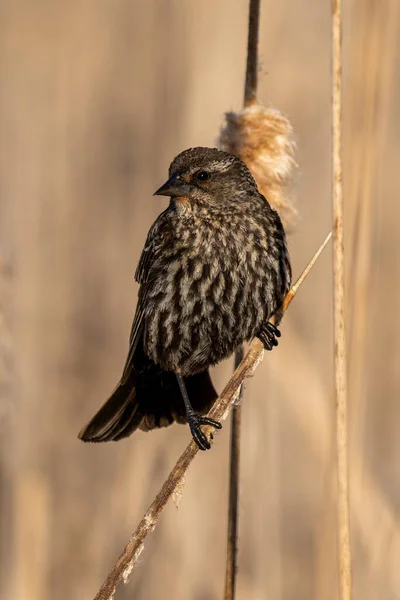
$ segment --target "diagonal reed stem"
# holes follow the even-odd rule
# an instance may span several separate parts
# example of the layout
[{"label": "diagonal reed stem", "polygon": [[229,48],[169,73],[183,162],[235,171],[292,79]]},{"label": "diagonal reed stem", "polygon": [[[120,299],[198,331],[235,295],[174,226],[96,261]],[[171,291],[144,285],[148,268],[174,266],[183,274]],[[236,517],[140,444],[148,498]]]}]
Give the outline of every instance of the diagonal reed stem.
[{"label": "diagonal reed stem", "polygon": [[[172,496],[182,492],[182,483],[189,467],[199,450],[197,444],[192,440],[183,453],[162,486],[159,492],[130,538],[128,542],[117,561],[110,571],[100,589],[93,600],[109,600],[115,592],[116,587],[121,580],[127,581],[130,574],[143,548],[144,541],[148,534],[153,531],[166,504]],[[208,416],[218,420],[224,420],[231,410],[234,402],[238,397],[243,381],[252,374],[260,363],[264,352],[262,342],[256,338],[251,343],[247,354],[233,374]],[[286,310],[323,250],[331,238],[330,232],[323,243],[313,257],[310,262],[286,297],[282,306],[282,313]],[[204,430],[207,436],[212,432],[212,428],[206,426]]]}]

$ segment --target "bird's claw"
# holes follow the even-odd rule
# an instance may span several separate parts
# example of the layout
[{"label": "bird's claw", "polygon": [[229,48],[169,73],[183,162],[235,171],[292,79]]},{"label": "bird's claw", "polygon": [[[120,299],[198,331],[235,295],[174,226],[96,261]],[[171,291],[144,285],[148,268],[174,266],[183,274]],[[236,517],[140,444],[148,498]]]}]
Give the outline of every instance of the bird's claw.
[{"label": "bird's claw", "polygon": [[[201,425],[206,425],[214,427],[216,429],[221,429],[222,425],[217,421],[208,417],[204,417],[192,411],[188,416],[188,422],[193,438],[200,450],[204,451],[211,448],[211,444],[201,429]],[[213,434],[211,433],[209,438],[213,439]]]},{"label": "bird's claw", "polygon": [[272,351],[273,347],[278,345],[278,340],[275,338],[279,338],[281,335],[281,333],[277,327],[270,322],[266,322],[262,327],[261,330],[257,336],[264,345],[265,350]]}]

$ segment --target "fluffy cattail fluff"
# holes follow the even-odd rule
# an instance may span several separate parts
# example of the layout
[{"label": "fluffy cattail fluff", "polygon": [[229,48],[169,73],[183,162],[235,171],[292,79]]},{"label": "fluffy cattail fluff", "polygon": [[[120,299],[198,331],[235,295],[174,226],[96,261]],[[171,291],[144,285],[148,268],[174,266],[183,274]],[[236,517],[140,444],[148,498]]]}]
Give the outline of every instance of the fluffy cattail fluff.
[{"label": "fluffy cattail fluff", "polygon": [[293,230],[297,219],[297,212],[293,204],[290,187],[292,176],[293,168],[297,166],[294,157],[295,144],[293,137],[293,129],[288,119],[277,110],[254,104],[236,113],[232,112],[226,113],[226,123],[221,132],[218,144],[222,149],[237,156],[246,164],[256,181],[260,191],[279,214],[287,232]]}]

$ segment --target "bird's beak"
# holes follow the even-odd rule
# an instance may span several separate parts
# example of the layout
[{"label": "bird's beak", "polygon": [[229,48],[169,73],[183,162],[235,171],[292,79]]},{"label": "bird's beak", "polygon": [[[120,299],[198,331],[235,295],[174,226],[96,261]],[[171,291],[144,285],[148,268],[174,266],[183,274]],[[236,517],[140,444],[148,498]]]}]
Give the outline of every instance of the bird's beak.
[{"label": "bird's beak", "polygon": [[187,196],[190,192],[190,186],[186,182],[179,178],[174,174],[169,178],[167,182],[158,189],[153,195],[160,195],[174,197]]}]

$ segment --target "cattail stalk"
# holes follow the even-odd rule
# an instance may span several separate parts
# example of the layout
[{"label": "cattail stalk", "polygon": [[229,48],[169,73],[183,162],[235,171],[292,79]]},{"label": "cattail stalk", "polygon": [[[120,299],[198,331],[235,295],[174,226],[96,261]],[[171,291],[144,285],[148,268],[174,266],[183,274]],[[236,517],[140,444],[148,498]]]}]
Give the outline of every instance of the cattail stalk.
[{"label": "cattail stalk", "polygon": [[[227,544],[227,557],[225,575],[225,583],[224,600],[234,600],[236,592],[236,582],[238,547],[238,510],[240,487],[240,455],[241,433],[242,406],[240,402],[234,408],[231,419],[230,464],[229,487],[228,527]],[[259,28],[260,0],[250,0],[249,5],[248,38],[246,72],[244,98],[244,106],[246,107],[256,102],[258,75],[258,50]],[[244,353],[243,345],[235,352],[235,371],[243,359]],[[243,393],[242,387],[240,393],[241,397]]]},{"label": "cattail stalk", "polygon": [[244,106],[247,107],[256,102],[258,79],[258,52],[259,30],[260,0],[250,0],[249,5],[248,39],[247,50],[246,78],[245,81]]},{"label": "cattail stalk", "polygon": [[[230,453],[229,462],[230,466],[229,477],[229,494],[228,517],[227,550],[227,555],[225,575],[225,583],[224,600],[234,600],[235,597],[236,585],[238,547],[238,516],[239,494],[239,479],[240,457],[242,408],[241,404],[243,391],[242,385],[239,392],[239,402],[233,407],[231,419],[230,446]],[[235,366],[235,371],[243,360],[244,352],[243,345],[235,352]]]},{"label": "cattail stalk", "polygon": [[[293,203],[289,189],[293,169],[296,164],[294,160],[293,128],[287,118],[278,111],[271,108],[267,108],[257,103],[259,23],[260,13],[260,0],[250,0],[249,5],[247,60],[244,99],[244,108],[237,113],[230,112],[225,115],[226,121],[219,138],[219,144],[222,149],[236,155],[245,163],[256,180],[258,188],[273,208],[277,210],[287,232],[292,229],[297,217],[297,213]],[[237,407],[232,414],[230,485],[229,499],[227,564],[226,569],[225,600],[233,600],[235,593],[234,589],[235,581],[234,572],[236,567],[237,545],[237,507],[239,491],[239,458],[241,407]],[[236,493],[236,505],[232,502]],[[237,436],[236,442],[233,437]]]}]

